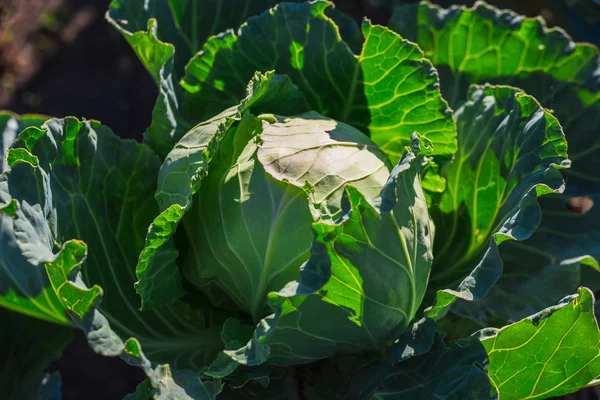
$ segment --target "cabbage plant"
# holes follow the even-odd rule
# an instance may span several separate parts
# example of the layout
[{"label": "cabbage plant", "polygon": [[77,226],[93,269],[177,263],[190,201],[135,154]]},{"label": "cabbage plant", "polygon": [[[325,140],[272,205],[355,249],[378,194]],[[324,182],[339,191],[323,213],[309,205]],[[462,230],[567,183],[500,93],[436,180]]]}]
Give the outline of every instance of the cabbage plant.
[{"label": "cabbage plant", "polygon": [[[1,244],[0,305],[51,326],[65,325],[82,329],[94,351],[141,368],[147,377],[129,399],[283,398],[288,399],[433,399],[515,399],[556,397],[595,384],[600,371],[600,336],[594,310],[599,239],[594,202],[598,197],[597,138],[598,50],[591,45],[575,44],[562,30],[548,30],[539,19],[528,19],[479,3],[471,9],[455,7],[447,11],[427,3],[397,7],[387,28],[365,20],[360,26],[328,2],[222,1],[113,1],[106,17],[123,35],[157,82],[158,98],[143,144],[120,139],[99,121],[2,114],[4,165],[0,180]],[[66,339],[57,333],[55,344],[30,348],[41,356],[32,376],[35,396],[57,390],[57,376],[41,377],[44,361],[56,358]]]}]

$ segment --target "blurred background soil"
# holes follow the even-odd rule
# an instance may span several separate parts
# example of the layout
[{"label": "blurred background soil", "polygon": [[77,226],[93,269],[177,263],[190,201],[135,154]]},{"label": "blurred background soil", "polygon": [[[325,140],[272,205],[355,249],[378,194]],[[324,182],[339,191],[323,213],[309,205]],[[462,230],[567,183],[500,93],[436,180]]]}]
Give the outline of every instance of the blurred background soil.
[{"label": "blurred background soil", "polygon": [[[157,90],[151,78],[136,58],[126,42],[103,18],[110,0],[0,0],[0,109],[8,109],[17,113],[39,113],[57,117],[72,115],[80,118],[95,119],[109,126],[121,137],[140,140],[145,129],[149,124]],[[99,356],[92,352],[80,332],[75,332],[73,341],[67,348],[62,359],[51,365],[51,370],[59,370],[63,378],[63,400],[86,399],[122,399],[125,395],[134,391],[136,386],[144,377],[139,369],[127,366],[123,361]],[[511,9],[528,16],[542,15],[550,26],[562,26],[577,40],[600,44],[600,4],[594,0],[496,0],[490,2],[498,7]],[[379,5],[394,2],[385,0],[335,0],[336,6],[360,20],[366,14],[375,23],[385,24],[392,8]],[[588,389],[566,398],[570,400],[591,400],[600,398],[595,389]],[[434,2],[444,6],[455,4],[473,5],[473,1],[456,1],[440,0]]]}]

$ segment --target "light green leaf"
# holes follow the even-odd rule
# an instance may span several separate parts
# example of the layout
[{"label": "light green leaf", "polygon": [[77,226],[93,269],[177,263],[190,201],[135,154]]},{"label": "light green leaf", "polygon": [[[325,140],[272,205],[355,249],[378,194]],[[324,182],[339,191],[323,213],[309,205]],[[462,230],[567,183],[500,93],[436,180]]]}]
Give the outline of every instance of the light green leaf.
[{"label": "light green leaf", "polygon": [[[135,286],[142,299],[143,308],[164,304],[171,304],[184,293],[178,266],[176,262],[177,252],[172,239],[177,226],[185,214],[191,209],[193,197],[200,189],[202,181],[209,172],[209,164],[216,155],[226,158],[231,156],[218,151],[220,142],[230,129],[234,131],[228,136],[233,137],[236,128],[231,128],[240,121],[243,112],[250,110],[258,112],[264,108],[284,112],[292,110],[305,111],[307,107],[304,98],[288,78],[271,72],[266,74],[256,74],[247,88],[247,97],[237,106],[229,109],[192,129],[175,147],[169,154],[159,172],[156,198],[163,212],[156,218],[150,229],[136,271],[140,282]],[[228,161],[216,163],[222,169],[229,167]],[[197,248],[197,243],[189,243],[190,248]],[[216,298],[214,304],[218,305],[223,301]],[[210,174],[218,175],[217,171],[211,170]],[[202,229],[201,225],[188,229]]]},{"label": "light green leaf", "polygon": [[244,348],[226,353],[242,364],[255,365],[267,360],[274,365],[294,364],[328,357],[339,351],[381,350],[392,343],[404,332],[415,315],[424,294],[432,261],[433,226],[428,217],[426,204],[420,184],[420,170],[422,160],[409,151],[391,174],[374,206],[353,186],[346,186],[344,215],[334,223],[319,222],[313,225],[315,238],[308,263],[303,266],[299,280],[289,284],[279,292],[270,294],[270,304],[277,312],[260,322],[253,338]]},{"label": "light green leaf", "polygon": [[[5,174],[0,176],[0,307],[7,308],[36,318],[63,325],[70,325],[71,323],[63,308],[51,287],[43,267],[35,266],[29,263],[21,254],[17,246],[12,219],[9,215],[14,215],[16,205],[8,192],[8,178]],[[0,158],[1,172],[5,172],[9,169],[5,156],[9,147],[22,129],[41,126],[47,117],[35,115],[25,115],[21,117],[7,112],[0,112]]]},{"label": "light green leaf", "polygon": [[[222,347],[219,333],[224,319],[217,310],[205,307],[192,310],[182,303],[148,312],[139,312],[139,300],[133,288],[136,262],[144,243],[144,235],[158,208],[152,197],[155,188],[154,177],[158,175],[159,160],[146,146],[119,139],[107,128],[94,121],[81,122],[73,118],[48,120],[41,129],[31,128],[21,133],[13,147],[28,152],[39,159],[37,168],[25,162],[14,162],[8,181],[8,194],[17,201],[14,223],[18,246],[31,262],[44,264],[53,288],[74,322],[84,331],[93,350],[102,355],[124,357],[130,362],[141,366],[151,379],[156,391],[156,398],[168,398],[189,383],[191,389],[219,384],[201,381],[199,371],[193,378],[177,371],[181,368],[192,368],[200,371],[212,362]],[[134,352],[130,347],[133,340],[142,344],[145,356],[138,345]]]},{"label": "light green leaf", "polygon": [[502,11],[478,1],[473,8],[453,7],[445,10],[426,2],[398,7],[390,20],[390,28],[408,39],[417,43],[440,72],[441,90],[452,106],[457,108],[464,100],[468,87],[471,83],[488,83],[505,84],[518,87],[534,97],[545,107],[554,111],[554,115],[562,125],[569,144],[569,154],[573,163],[572,168],[565,172],[569,177],[569,184],[581,186],[587,182],[599,183],[600,157],[596,156],[600,148],[600,80],[597,73],[600,63],[598,48],[590,44],[576,43],[560,28],[547,29],[543,18],[526,18],[509,11]]},{"label": "light green leaf", "polygon": [[502,399],[541,399],[565,395],[577,391],[600,375],[600,334],[593,310],[594,302],[593,294],[587,288],[579,288],[578,294],[565,298],[559,305],[546,309],[540,313],[491,333],[486,339],[482,340],[489,357],[488,373]]},{"label": "light green leaf", "polygon": [[[409,40],[417,43],[434,65],[445,71],[442,75],[442,90],[452,105],[462,103],[470,83],[494,82],[519,86],[527,80],[531,81],[525,89],[539,86],[538,91],[550,92],[560,88],[560,83],[572,83],[580,86],[589,85],[596,79],[594,73],[598,65],[598,48],[589,44],[576,44],[559,28],[547,29],[542,17],[526,18],[507,10],[500,10],[481,1],[472,8],[455,6],[445,10],[424,0],[419,4],[407,4],[396,9],[389,23],[390,28]],[[541,101],[549,96],[538,96]],[[537,98],[538,93],[532,92]]]},{"label": "light green leaf", "polygon": [[260,139],[261,144],[257,151],[258,159],[267,173],[274,178],[300,188],[307,186],[309,203],[314,219],[324,221],[337,219],[341,211],[341,202],[344,185],[351,185],[360,191],[369,202],[380,196],[380,191],[387,180],[391,168],[384,154],[372,141],[359,131],[343,123],[321,116],[313,111],[292,118],[276,117],[268,123],[263,123]]},{"label": "light green leaf", "polygon": [[71,339],[71,329],[26,316],[0,307],[0,320],[2,324],[0,331],[0,358],[2,362],[0,366],[0,389],[3,398],[10,399],[38,400],[36,399],[60,400],[60,374],[44,375],[49,364],[60,357],[64,348]]},{"label": "light green leaf", "polygon": [[[282,3],[269,12],[248,20],[238,32],[228,31],[209,40],[203,50],[196,55],[186,67],[186,75],[182,82],[184,93],[183,113],[195,119],[207,118],[232,105],[243,95],[246,81],[257,71],[275,70],[290,77],[302,90],[313,110],[338,121],[346,123],[370,134],[372,140],[395,162],[400,158],[414,131],[431,140],[435,154],[451,154],[456,150],[455,127],[448,106],[439,93],[437,73],[416,46],[383,27],[364,22],[362,28],[365,42],[359,55],[355,55],[341,37],[337,26],[327,14],[329,2],[318,1],[299,4]],[[264,40],[265,36],[275,40]]]},{"label": "light green leaf", "polygon": [[524,240],[531,236],[540,223],[541,215],[537,197],[544,194],[563,191],[564,183],[559,169],[569,165],[566,155],[566,142],[558,121],[532,97],[510,87],[472,86],[467,102],[455,113],[458,129],[459,149],[454,159],[445,166],[447,188],[433,213],[437,231],[435,255],[430,291],[458,286],[458,290],[447,290],[438,293],[437,304],[429,316],[443,316],[442,308],[454,302],[453,295],[468,300],[481,299],[501,276],[503,265],[497,246],[507,240]]}]

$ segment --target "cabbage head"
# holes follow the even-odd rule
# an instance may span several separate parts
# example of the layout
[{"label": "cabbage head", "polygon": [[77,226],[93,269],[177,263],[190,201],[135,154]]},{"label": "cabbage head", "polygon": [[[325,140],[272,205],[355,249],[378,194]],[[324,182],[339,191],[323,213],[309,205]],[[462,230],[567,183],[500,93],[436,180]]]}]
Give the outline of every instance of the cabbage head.
[{"label": "cabbage head", "polygon": [[[298,89],[284,76],[257,74],[248,89],[248,96],[241,104],[190,130],[168,155],[160,170],[157,198],[164,210],[162,215],[177,214],[179,226],[176,235],[163,246],[148,252],[137,289],[149,305],[164,303],[168,298],[164,292],[144,290],[160,277],[156,260],[163,260],[162,254],[176,252],[180,275],[178,279],[206,298],[213,307],[239,313],[241,322],[257,326],[253,340],[238,348],[226,350],[231,358],[243,364],[297,364],[327,357],[335,353],[383,349],[397,339],[415,317],[424,296],[432,261],[433,230],[420,180],[424,157],[415,155],[422,140],[414,136],[415,153],[410,148],[394,169],[385,153],[366,135],[354,127],[311,111],[288,115],[256,113],[281,91],[288,97]],[[160,216],[151,229],[160,229]],[[267,86],[266,98],[260,97]]]}]

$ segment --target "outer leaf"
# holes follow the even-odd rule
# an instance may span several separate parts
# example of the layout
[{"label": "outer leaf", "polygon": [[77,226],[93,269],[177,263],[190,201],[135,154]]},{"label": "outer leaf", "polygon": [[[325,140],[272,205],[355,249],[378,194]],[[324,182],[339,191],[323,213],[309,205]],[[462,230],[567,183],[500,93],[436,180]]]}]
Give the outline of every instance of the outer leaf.
[{"label": "outer leaf", "polygon": [[[102,355],[126,357],[129,362],[142,366],[154,385],[156,398],[175,397],[178,390],[204,390],[205,386],[198,376],[190,377],[171,368],[201,368],[212,361],[222,346],[219,335],[222,320],[214,310],[200,308],[193,311],[181,304],[146,313],[139,312],[137,295],[133,289],[135,264],[144,242],[143,234],[158,209],[152,198],[155,187],[152,177],[157,175],[159,160],[146,146],[118,139],[110,130],[93,121],[80,122],[72,117],[61,120],[53,119],[43,124],[42,129],[30,128],[22,132],[11,150],[26,153],[37,160],[36,167],[17,158],[13,163],[8,182],[9,195],[17,201],[15,228],[18,245],[31,262],[44,263],[52,286],[75,323],[84,330],[93,349]],[[124,343],[123,339],[132,336],[139,340],[147,355],[156,363],[170,363],[165,365],[152,364],[145,358],[135,340]],[[64,238],[78,238],[66,242]]]},{"label": "outer leaf", "polygon": [[424,319],[415,323],[401,336],[388,353],[386,359],[382,360],[380,354],[364,354],[340,355],[307,366],[300,370],[303,378],[305,397],[312,400],[323,399],[368,399],[380,386],[384,380],[396,370],[395,364],[406,361],[412,357],[420,356],[431,351],[435,336],[436,325],[434,321]]},{"label": "outer leaf", "polygon": [[[15,212],[15,206],[7,190],[7,176],[3,174],[0,178],[0,306],[37,318],[64,325],[70,325],[69,319],[49,283],[45,272],[43,268],[30,264],[21,254],[17,247],[16,240],[13,230],[13,222],[9,215]],[[47,118],[42,116],[34,115],[26,115],[21,117],[7,112],[0,112],[0,158],[1,172],[5,172],[9,169],[5,156],[9,147],[21,130],[31,126],[41,126]]]},{"label": "outer leaf", "polygon": [[438,294],[437,305],[429,316],[437,318],[441,309],[454,301],[452,295],[469,300],[482,298],[500,277],[504,265],[498,251],[498,245],[506,240],[525,240],[532,234],[540,223],[541,215],[536,196],[564,190],[563,180],[558,169],[567,166],[565,139],[558,121],[531,97],[511,87],[472,86],[468,101],[455,113],[458,127],[459,150],[454,159],[446,167],[447,188],[442,197],[438,212],[434,214],[438,234],[435,262],[431,284],[432,289],[447,287],[468,274],[456,291],[447,290]]},{"label": "outer leaf", "polygon": [[525,18],[508,11],[502,11],[478,1],[473,8],[455,7],[445,10],[423,1],[420,5],[413,4],[400,7],[395,11],[389,26],[404,37],[417,43],[440,71],[441,87],[450,104],[457,107],[463,100],[469,84],[491,82],[515,86],[534,96],[544,107],[554,110],[554,114],[562,124],[569,143],[569,152],[573,167],[565,173],[569,175],[569,184],[583,185],[587,182],[600,182],[595,171],[600,170],[600,158],[596,156],[600,147],[600,135],[598,129],[600,124],[600,59],[598,48],[589,44],[576,43],[559,28],[547,29],[542,18]]},{"label": "outer leaf", "polygon": [[55,325],[7,310],[0,308],[0,319],[2,326],[0,333],[0,358],[2,362],[0,366],[0,388],[3,398],[31,400],[37,399],[60,400],[60,375],[43,376],[50,363],[61,356],[63,349],[70,340],[71,332],[70,328]]},{"label": "outer leaf", "polygon": [[130,394],[126,396],[123,400],[150,400],[154,389],[150,380],[146,379],[137,386],[135,392]]},{"label": "outer leaf", "polygon": [[593,312],[594,300],[593,294],[587,288],[580,288],[577,295],[565,298],[559,305],[547,309],[531,317],[497,331],[482,342],[489,356],[488,374],[497,388],[501,399],[540,399],[564,395],[578,390],[600,375],[600,338],[598,326]]},{"label": "outer leaf", "polygon": [[428,217],[426,204],[420,184],[420,159],[408,152],[392,172],[375,209],[356,188],[346,187],[347,208],[343,217],[334,224],[317,223],[313,226],[315,237],[310,260],[303,268],[299,281],[290,283],[281,291],[270,295],[271,306],[278,307],[275,314],[263,320],[258,326],[253,338],[247,346],[236,351],[224,351],[241,364],[256,365],[268,360],[275,365],[295,364],[328,357],[339,351],[378,350],[391,343],[405,330],[417,311],[424,292],[432,260],[431,254],[433,227]]},{"label": "outer leaf", "polygon": [[0,141],[0,158],[2,161],[0,169],[0,173],[8,170],[8,165],[6,161],[6,154],[9,147],[16,138],[19,132],[30,126],[39,127],[49,118],[45,116],[33,114],[28,114],[20,116],[7,111],[0,111],[0,130],[1,134]]},{"label": "outer leaf", "polygon": [[203,374],[196,370],[180,370],[172,369],[169,364],[159,365],[152,363],[146,358],[142,352],[138,340],[131,338],[125,343],[125,347],[121,357],[126,360],[129,364],[140,367],[145,371],[148,376],[148,383],[144,382],[138,386],[134,395],[143,398],[146,394],[150,393],[152,399],[157,400],[215,400],[217,395],[221,392],[222,387],[220,381],[216,380],[205,380]]},{"label": "outer leaf", "polygon": [[142,298],[142,307],[173,303],[183,292],[180,273],[176,261],[177,253],[172,238],[176,228],[186,212],[191,208],[193,195],[199,190],[203,178],[207,175],[210,162],[217,152],[221,140],[234,123],[240,120],[243,112],[247,110],[258,111],[264,108],[285,113],[291,110],[306,111],[305,101],[301,94],[288,78],[270,72],[264,75],[258,72],[247,87],[247,97],[238,105],[195,127],[173,149],[162,166],[158,178],[159,186],[156,193],[156,198],[163,212],[156,218],[149,231],[136,271],[140,280],[136,287]]},{"label": "outer leaf", "polygon": [[[159,88],[159,93],[153,114],[152,124],[145,133],[145,140],[160,156],[165,157],[179,139],[195,124],[211,117],[226,108],[237,104],[243,96],[243,93],[230,104],[219,109],[214,114],[204,114],[207,118],[198,118],[192,121],[189,116],[185,117],[181,111],[181,89],[178,83],[184,72],[184,67],[193,54],[200,51],[209,37],[230,28],[236,28],[244,22],[248,16],[255,15],[275,5],[279,0],[148,0],[114,0],[111,4],[106,16],[108,21],[126,38],[136,54],[154,78]],[[336,20],[342,19],[348,37],[355,38],[355,24],[336,13]],[[192,115],[198,115],[197,109]]]},{"label": "outer leaf", "polygon": [[[158,80],[158,71],[166,61],[160,55],[166,46],[172,49],[169,59],[174,53],[174,70],[177,76],[183,76],[184,67],[190,58],[199,51],[210,37],[228,29],[237,28],[249,17],[260,13],[274,6],[280,0],[187,0],[183,1],[173,0],[113,0],[106,16],[109,22],[124,35],[138,56],[154,77]],[[154,63],[152,59],[162,59],[161,63]],[[151,39],[154,35],[158,41]]]},{"label": "outer leaf", "polygon": [[432,349],[429,353],[414,358],[382,372],[386,377],[370,399],[374,400],[404,398],[427,400],[437,398],[450,399],[491,399],[496,398],[494,388],[485,372],[487,359],[485,349],[476,338],[472,338],[464,343],[455,343],[447,348],[439,336]]},{"label": "outer leaf", "polygon": [[[469,82],[491,81],[511,84],[521,87],[541,101],[543,105],[554,110],[554,114],[562,124],[569,143],[569,154],[573,164],[572,168],[564,171],[569,176],[567,190],[564,195],[542,199],[543,217],[539,232],[523,243],[507,243],[501,250],[502,257],[506,262],[505,273],[491,293],[481,304],[462,304],[453,311],[487,323],[501,324],[517,320],[551,304],[555,298],[575,290],[579,283],[579,263],[597,268],[600,244],[600,236],[593,220],[597,212],[597,207],[589,211],[587,215],[578,215],[566,210],[571,197],[588,196],[595,200],[600,193],[596,171],[600,170],[600,136],[597,131],[600,124],[600,91],[598,69],[599,61],[598,50],[589,44],[576,44],[560,29],[546,29],[542,19],[529,19],[479,3],[471,10],[459,7],[443,10],[426,3],[400,7],[394,14],[390,26],[410,39],[415,40],[441,71],[442,89],[454,104],[459,102]],[[513,291],[518,291],[522,295],[512,296]],[[488,321],[490,313],[493,321]]]},{"label": "outer leaf", "polygon": [[455,129],[448,106],[439,93],[437,73],[417,47],[385,28],[365,22],[362,28],[365,41],[360,55],[355,55],[343,41],[335,24],[327,15],[328,2],[317,1],[312,3],[295,4],[283,3],[266,13],[248,20],[237,33],[229,31],[209,40],[203,50],[192,59],[186,68],[187,73],[182,83],[185,90],[184,113],[192,118],[192,123],[215,114],[223,108],[233,105],[243,94],[246,80],[250,79],[256,70],[263,71],[274,69],[289,76],[305,94],[312,109],[324,115],[361,129],[395,161],[400,158],[414,131],[431,140],[436,154],[451,154],[456,150]]},{"label": "outer leaf", "polygon": [[[470,83],[491,81],[513,84],[524,83],[525,79],[535,81],[526,87],[542,86],[538,91],[551,91],[556,88],[543,84],[573,83],[581,86],[597,84],[598,49],[588,44],[575,44],[560,28],[547,29],[542,18],[525,18],[507,10],[500,10],[479,0],[472,9],[456,5],[446,10],[425,1],[418,4],[405,5],[396,9],[389,23],[390,28],[419,45],[434,64],[450,71],[441,80],[448,80],[442,89],[453,104],[461,103]],[[548,96],[539,96],[542,100]]]},{"label": "outer leaf", "polygon": [[276,379],[272,379],[267,387],[256,384],[247,385],[241,388],[234,388],[227,386],[219,397],[219,400],[252,400],[256,399],[283,400],[300,400],[303,398],[298,388],[300,384],[300,379],[297,373],[291,367],[290,369],[276,368],[275,371],[280,371],[279,375]]},{"label": "outer leaf", "polygon": [[452,312],[477,320],[484,324],[492,324],[496,326],[516,321],[550,305],[566,293],[574,291],[580,284],[584,283],[595,290],[599,289],[598,276],[600,253],[600,229],[597,222],[600,217],[600,195],[579,198],[591,200],[595,205],[585,213],[577,213],[569,209],[569,203],[574,196],[563,194],[542,197],[539,201],[543,211],[542,222],[532,237],[526,241],[506,243],[500,251],[505,264],[503,275],[487,296],[476,303],[467,304],[459,302]]},{"label": "outer leaf", "polygon": [[42,381],[42,385],[40,393],[40,400],[59,400],[62,398],[61,391],[61,386],[62,382],[60,374],[61,373],[55,372],[49,375],[46,375]]}]

